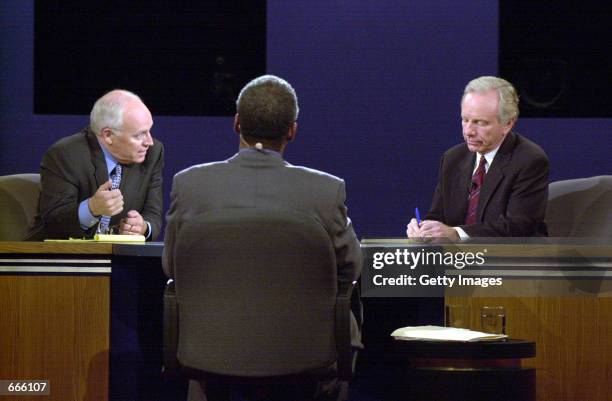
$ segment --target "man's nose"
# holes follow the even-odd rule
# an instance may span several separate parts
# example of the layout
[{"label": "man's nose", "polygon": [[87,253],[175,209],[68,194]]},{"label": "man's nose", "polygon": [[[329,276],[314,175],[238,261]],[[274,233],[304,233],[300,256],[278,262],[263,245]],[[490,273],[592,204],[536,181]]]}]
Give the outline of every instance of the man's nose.
[{"label": "man's nose", "polygon": [[143,140],[143,145],[148,146],[152,146],[153,144],[153,140],[152,136],[150,132],[149,131],[146,135],[144,142]]}]

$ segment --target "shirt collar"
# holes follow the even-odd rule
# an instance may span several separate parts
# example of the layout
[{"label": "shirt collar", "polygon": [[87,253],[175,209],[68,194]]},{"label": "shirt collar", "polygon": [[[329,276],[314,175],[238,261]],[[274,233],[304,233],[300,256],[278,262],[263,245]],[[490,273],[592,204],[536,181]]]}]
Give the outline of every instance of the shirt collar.
[{"label": "shirt collar", "polygon": [[281,153],[271,149],[264,148],[260,150],[257,149],[253,147],[245,147],[239,149],[238,153],[256,152],[277,157],[282,159],[282,155]]},{"label": "shirt collar", "polygon": [[[485,172],[488,172],[489,169],[493,161],[493,160],[501,145],[501,143],[499,146],[492,150],[484,154],[485,159],[486,161]],[[480,159],[483,154],[477,152],[477,155],[473,172],[475,172],[478,166]]]}]

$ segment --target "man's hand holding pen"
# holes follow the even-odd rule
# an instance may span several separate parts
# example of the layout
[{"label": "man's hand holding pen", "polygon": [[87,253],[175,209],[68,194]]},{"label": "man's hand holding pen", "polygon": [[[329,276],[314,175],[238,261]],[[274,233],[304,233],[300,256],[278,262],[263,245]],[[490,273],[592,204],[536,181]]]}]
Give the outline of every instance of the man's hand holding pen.
[{"label": "man's hand holding pen", "polygon": [[407,227],[407,231],[406,231],[408,238],[418,241],[424,242],[428,242],[438,238],[446,238],[452,241],[457,241],[460,239],[458,233],[454,228],[437,221],[429,220],[421,221],[419,209],[415,207],[415,218],[412,218]]}]

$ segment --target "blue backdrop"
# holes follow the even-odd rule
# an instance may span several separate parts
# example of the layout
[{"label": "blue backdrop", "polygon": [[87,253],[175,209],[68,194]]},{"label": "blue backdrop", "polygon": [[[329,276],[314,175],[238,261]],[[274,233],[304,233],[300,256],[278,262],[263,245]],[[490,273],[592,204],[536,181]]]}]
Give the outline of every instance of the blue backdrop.
[{"label": "blue backdrop", "polygon": [[[347,183],[349,213],[360,237],[403,237],[406,223],[417,205],[423,210],[428,208],[435,183],[439,158],[444,150],[462,140],[459,113],[459,100],[464,85],[475,76],[497,74],[498,22],[498,3],[485,0],[408,2],[403,0],[301,1],[268,0],[267,72],[286,78],[297,90],[301,108],[298,137],[285,154],[289,162],[323,170],[344,178]],[[0,175],[37,171],[42,154],[58,138],[74,133],[87,123],[88,115],[33,115],[33,0],[4,0],[0,5]],[[520,119],[516,129],[541,145],[551,158],[551,181],[612,173],[611,144],[612,119]],[[228,158],[237,150],[238,140],[229,117],[155,117],[154,135],[166,145],[165,194],[167,199],[173,174],[193,164]],[[62,96],[62,88],[57,87],[57,96]]]}]

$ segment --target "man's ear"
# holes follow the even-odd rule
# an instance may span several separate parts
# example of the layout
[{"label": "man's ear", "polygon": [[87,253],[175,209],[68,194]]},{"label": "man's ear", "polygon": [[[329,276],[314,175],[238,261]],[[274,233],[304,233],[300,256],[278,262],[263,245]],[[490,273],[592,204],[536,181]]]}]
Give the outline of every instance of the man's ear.
[{"label": "man's ear", "polygon": [[515,118],[510,119],[504,126],[503,129],[504,135],[508,134],[511,130],[515,124],[517,120],[516,116]]},{"label": "man's ear", "polygon": [[235,132],[239,134],[241,133],[240,130],[240,122],[239,115],[240,114],[236,113],[234,119],[233,127]]},{"label": "man's ear", "polygon": [[297,122],[294,122],[290,128],[286,136],[286,138],[288,142],[291,142],[296,139],[295,138],[297,134],[298,126]]},{"label": "man's ear", "polygon": [[104,143],[106,143],[110,147],[113,143],[113,133],[111,129],[107,127],[103,128],[100,134],[100,137]]}]

